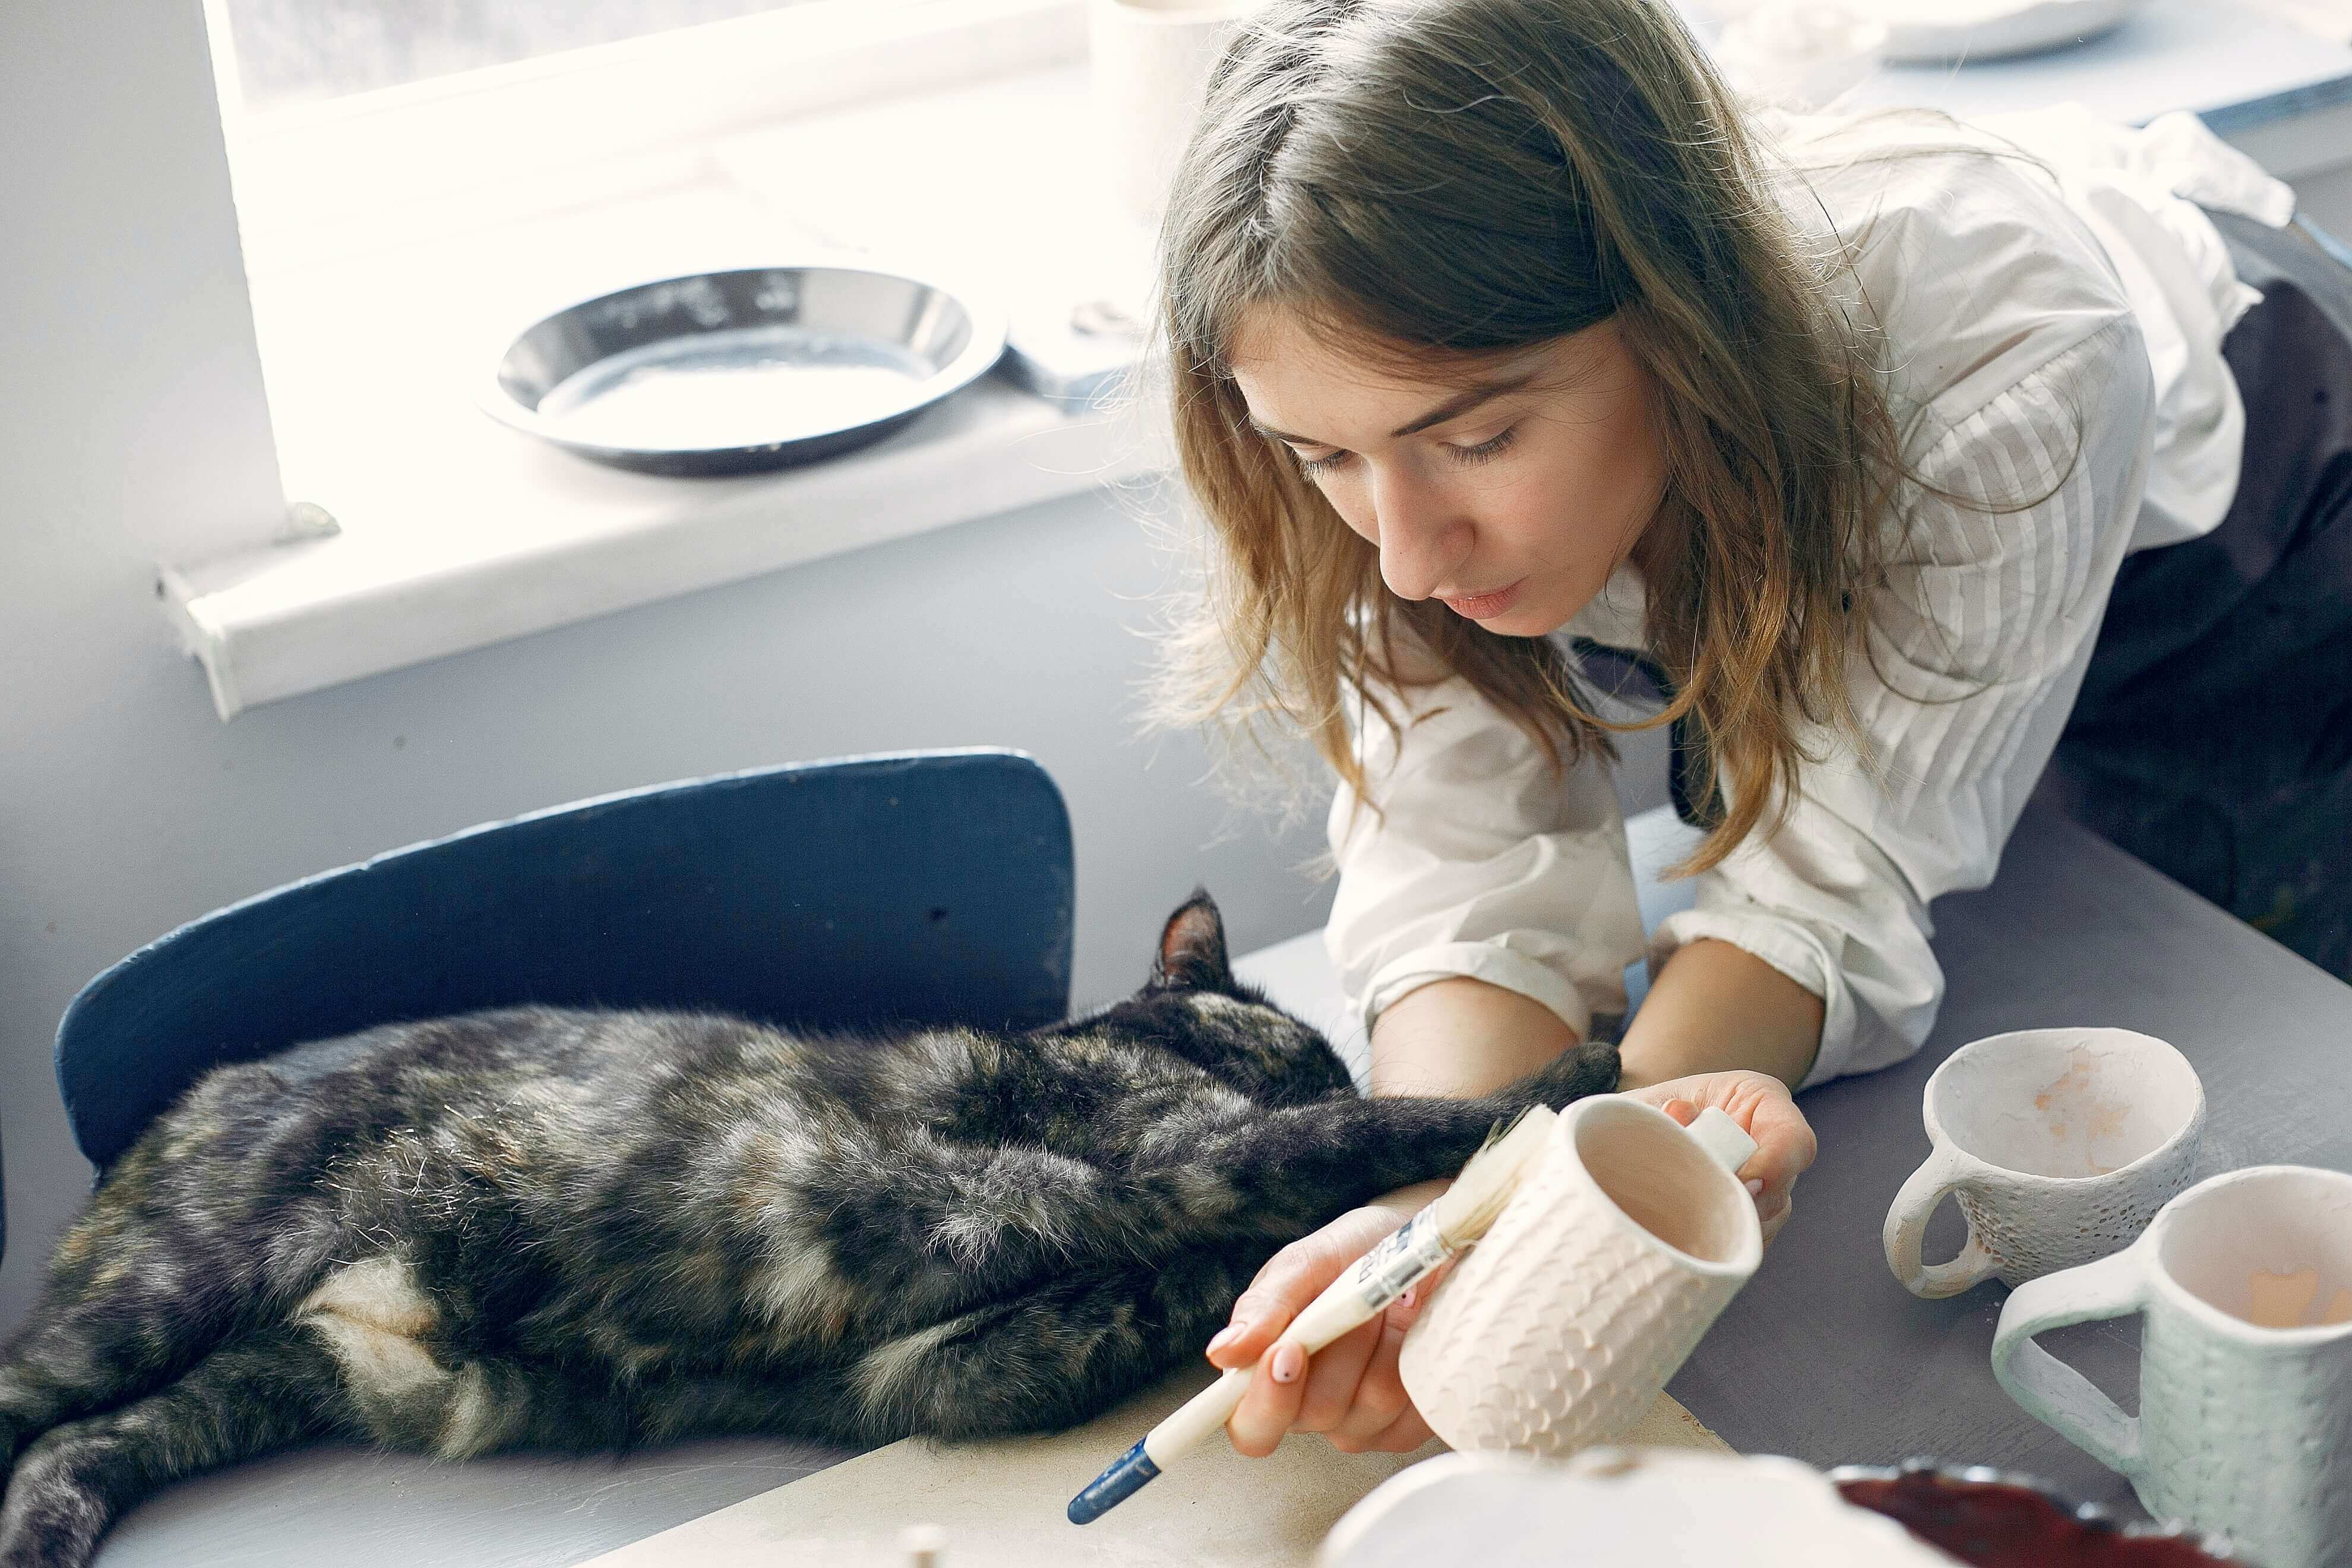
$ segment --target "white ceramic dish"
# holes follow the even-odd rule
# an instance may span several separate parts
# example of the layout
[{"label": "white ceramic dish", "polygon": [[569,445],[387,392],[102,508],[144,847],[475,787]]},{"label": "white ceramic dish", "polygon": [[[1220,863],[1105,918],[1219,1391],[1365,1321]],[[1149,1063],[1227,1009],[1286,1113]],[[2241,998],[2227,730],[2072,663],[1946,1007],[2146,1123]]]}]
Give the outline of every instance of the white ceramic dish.
[{"label": "white ceramic dish", "polygon": [[986,373],[1003,353],[1004,316],[926,279],[861,264],[754,267],[657,279],[580,302],[535,322],[507,345],[479,398],[486,412],[519,431],[612,466],[673,475],[739,474],[814,460],[878,439]]},{"label": "white ceramic dish", "polygon": [[1854,12],[1884,23],[1888,29],[1882,58],[1892,63],[1924,64],[1967,63],[2070,47],[2104,35],[2123,23],[2144,0],[1844,0]]},{"label": "white ceramic dish", "polygon": [[1317,1558],[1318,1568],[1427,1568],[1431,1564],[1475,1561],[1491,1568],[1688,1568],[1701,1564],[1745,1568],[1951,1568],[1951,1560],[1915,1541],[1893,1520],[1847,1504],[1823,1475],[1793,1459],[1604,1447],[1588,1450],[1563,1464],[1493,1453],[1444,1455],[1414,1466],[1374,1489],[1335,1524]]}]

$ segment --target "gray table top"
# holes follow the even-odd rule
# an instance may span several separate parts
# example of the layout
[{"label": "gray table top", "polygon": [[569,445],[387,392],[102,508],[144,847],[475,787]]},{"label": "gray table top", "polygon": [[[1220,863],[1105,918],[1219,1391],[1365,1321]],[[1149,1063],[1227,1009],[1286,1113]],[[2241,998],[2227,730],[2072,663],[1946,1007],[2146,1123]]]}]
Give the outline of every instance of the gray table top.
[{"label": "gray table top", "polygon": [[[2352,989],[2063,817],[2030,810],[2009,845],[1994,888],[1938,901],[1937,948],[1951,989],[1927,1047],[1905,1065],[1811,1091],[1801,1103],[1820,1135],[1821,1157],[1798,1189],[1798,1212],[1759,1270],[1670,1389],[1741,1452],[1781,1452],[1818,1465],[1893,1462],[1915,1455],[2019,1469],[2137,1516],[2127,1485],[2017,1408],[1996,1386],[1987,1359],[2005,1290],[1992,1282],[1939,1303],[1915,1300],[1887,1272],[1878,1237],[1892,1195],[1930,1149],[1919,1111],[1926,1078],[1961,1043],[2012,1029],[2081,1025],[2126,1026],[2173,1042],[2198,1069],[2209,1098],[2200,1175],[2256,1163],[2292,1163],[2352,1170]],[[2043,1342],[2133,1409],[2137,1380],[2136,1320],[2058,1331]],[[1949,1205],[1930,1234],[1929,1258],[1957,1251],[1960,1226]]]}]

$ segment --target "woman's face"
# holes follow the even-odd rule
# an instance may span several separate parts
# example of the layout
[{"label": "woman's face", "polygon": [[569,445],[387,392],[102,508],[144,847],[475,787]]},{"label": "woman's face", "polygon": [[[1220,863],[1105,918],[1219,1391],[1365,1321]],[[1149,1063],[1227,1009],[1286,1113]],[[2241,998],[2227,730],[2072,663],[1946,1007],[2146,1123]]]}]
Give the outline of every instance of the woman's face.
[{"label": "woman's face", "polygon": [[1494,633],[1535,637],[1556,630],[1596,595],[1659,510],[1666,477],[1649,379],[1611,321],[1502,359],[1466,391],[1461,380],[1424,380],[1376,367],[1329,344],[1290,312],[1267,305],[1245,316],[1235,347],[1234,375],[1259,432],[1286,446],[1349,527],[1379,548],[1381,574],[1390,590],[1405,600],[1436,599]]}]

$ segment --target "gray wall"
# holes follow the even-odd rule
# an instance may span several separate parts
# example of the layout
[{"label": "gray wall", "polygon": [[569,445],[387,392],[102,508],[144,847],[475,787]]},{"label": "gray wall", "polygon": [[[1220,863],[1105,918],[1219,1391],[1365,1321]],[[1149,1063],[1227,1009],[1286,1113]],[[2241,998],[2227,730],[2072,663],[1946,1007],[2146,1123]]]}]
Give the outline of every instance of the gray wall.
[{"label": "gray wall", "polygon": [[1315,822],[1279,836],[1204,789],[1197,742],[1135,740],[1131,704],[1158,568],[1128,511],[1096,497],[968,525],[272,706],[221,725],[151,595],[164,529],[217,540],[266,537],[280,505],[194,0],[0,6],[0,1116],[9,1237],[0,1277],[0,1333],[27,1308],[38,1258],[89,1184],[63,1121],[47,1055],[56,1020],[77,986],[107,963],[184,920],[288,879],[460,826],[603,791],[791,759],[921,746],[1001,742],[1033,751],[1062,784],[1075,822],[1078,873],[1076,988],[1081,999],[1108,998],[1139,982],[1160,920],[1199,880],[1218,894],[1244,948],[1318,925],[1328,893],[1295,869],[1321,846]]}]

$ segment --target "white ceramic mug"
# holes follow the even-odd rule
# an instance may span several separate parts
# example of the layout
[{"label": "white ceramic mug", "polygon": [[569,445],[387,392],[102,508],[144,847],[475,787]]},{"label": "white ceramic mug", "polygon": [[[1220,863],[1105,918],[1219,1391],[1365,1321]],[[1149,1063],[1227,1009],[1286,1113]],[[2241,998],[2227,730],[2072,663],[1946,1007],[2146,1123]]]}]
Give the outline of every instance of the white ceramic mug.
[{"label": "white ceramic mug", "polygon": [[[1963,1047],[1936,1070],[1926,1087],[1922,1113],[1934,1152],[1898,1191],[1885,1222],[1882,1243],[1893,1275],[1916,1295],[1932,1299],[1956,1295],[1995,1275],[2011,1286],[2105,1256],[2133,1242],[2161,1206],[2184,1189],[2193,1174],[2204,1114],[2204,1095],[2196,1073],[2177,1049],[2154,1037],[2114,1027],[2028,1030],[1991,1037]],[[1928,1218],[1948,1194],[1956,1197],[1968,1226],[1968,1240],[1955,1259],[1924,1264],[1920,1249]]]},{"label": "white ceramic mug", "polygon": [[1178,161],[1197,120],[1210,70],[1246,15],[1263,0],[1090,0],[1088,14],[1092,105],[1107,174],[1116,197],[1131,218],[1157,227]]},{"label": "white ceramic mug", "polygon": [[1732,1172],[1753,1149],[1705,1143],[1655,1107],[1615,1094],[1580,1100],[1559,1115],[1545,1153],[1484,1238],[1440,1285],[1405,1338],[1400,1360],[1403,1384],[1432,1429],[1457,1450],[1503,1449],[1557,1456],[1622,1436],[1640,1420],[1728,1301],[1759,1266],[1763,1242],[1753,1200]]},{"label": "white ceramic mug", "polygon": [[[2031,1414],[2127,1479],[2149,1512],[2227,1535],[2236,1550],[2267,1568],[2340,1568],[2352,1563],[2352,1174],[2305,1167],[2267,1165],[2211,1177],[2168,1204],[2139,1240],[2121,1254],[2028,1284],[2007,1300],[1993,1342],[1992,1366],[2003,1388]],[[2055,1326],[2142,1313],[2139,1415],[2128,1418],[2085,1378],[2032,1342],[2032,1335]]]}]

